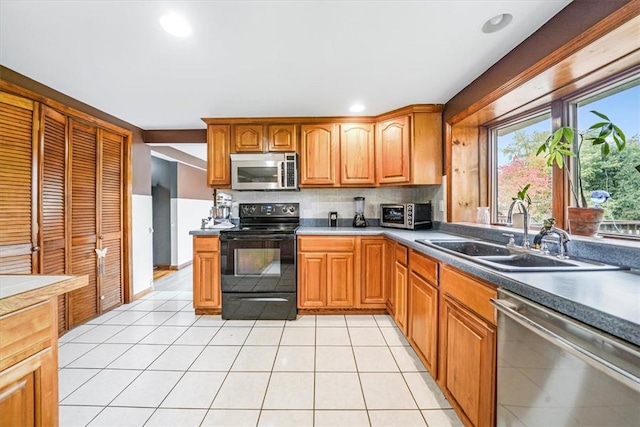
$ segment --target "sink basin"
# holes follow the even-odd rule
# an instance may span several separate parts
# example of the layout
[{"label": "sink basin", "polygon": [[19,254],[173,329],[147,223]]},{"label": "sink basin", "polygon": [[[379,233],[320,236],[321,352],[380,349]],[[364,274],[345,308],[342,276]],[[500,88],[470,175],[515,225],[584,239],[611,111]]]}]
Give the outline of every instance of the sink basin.
[{"label": "sink basin", "polygon": [[595,261],[573,258],[562,260],[556,257],[529,252],[525,252],[521,249],[470,239],[453,239],[443,240],[418,239],[416,242],[450,253],[454,254],[499,271],[514,272],[536,272],[619,270],[621,267],[600,263]]}]

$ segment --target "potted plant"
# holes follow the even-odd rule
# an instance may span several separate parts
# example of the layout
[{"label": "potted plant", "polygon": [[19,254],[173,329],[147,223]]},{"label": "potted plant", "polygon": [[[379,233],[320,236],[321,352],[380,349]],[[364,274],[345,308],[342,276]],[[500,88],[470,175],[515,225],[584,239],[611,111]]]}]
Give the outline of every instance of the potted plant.
[{"label": "potted plant", "polygon": [[[532,202],[531,198],[528,193],[528,191],[531,185],[532,184],[528,183],[518,191],[516,197],[513,197],[512,200],[522,200],[526,206],[527,210],[528,210]],[[524,213],[520,205],[518,206],[519,213],[512,214],[513,226],[519,228],[524,228]]]},{"label": "potted plant", "polygon": [[[601,120],[593,124],[583,133],[578,132],[579,139],[577,148],[574,152],[574,141],[575,133],[573,128],[567,126],[561,127],[551,134],[538,149],[536,155],[544,154],[549,166],[555,164],[567,174],[571,192],[577,206],[568,208],[569,231],[573,234],[595,236],[604,215],[604,211],[597,202],[595,207],[589,207],[585,195],[581,175],[580,150],[584,141],[589,141],[594,145],[599,145],[602,159],[606,158],[611,152],[612,139],[618,152],[624,150],[626,145],[626,137],[623,131],[605,115],[594,110],[590,111]],[[576,179],[570,172],[568,166],[568,157],[575,157]],[[601,190],[596,190],[594,197],[599,198]]]}]

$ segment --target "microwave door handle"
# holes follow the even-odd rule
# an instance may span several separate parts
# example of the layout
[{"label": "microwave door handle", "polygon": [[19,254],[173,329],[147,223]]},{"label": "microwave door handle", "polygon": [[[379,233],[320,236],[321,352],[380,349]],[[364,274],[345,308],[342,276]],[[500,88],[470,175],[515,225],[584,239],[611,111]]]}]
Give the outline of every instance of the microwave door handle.
[{"label": "microwave door handle", "polygon": [[278,188],[284,188],[284,187],[286,180],[285,172],[284,161],[279,161],[277,162],[278,168]]}]

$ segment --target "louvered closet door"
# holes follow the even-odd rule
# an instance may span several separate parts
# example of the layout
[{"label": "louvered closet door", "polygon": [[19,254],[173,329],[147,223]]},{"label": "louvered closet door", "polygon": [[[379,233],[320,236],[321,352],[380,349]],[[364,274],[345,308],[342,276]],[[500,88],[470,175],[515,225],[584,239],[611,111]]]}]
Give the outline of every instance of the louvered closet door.
[{"label": "louvered closet door", "polygon": [[35,226],[31,226],[35,221],[34,171],[38,162],[34,150],[36,135],[34,124],[38,120],[34,102],[29,100],[5,93],[0,93],[0,274],[20,273],[27,274],[37,272],[37,260],[32,254],[32,248],[36,245]]},{"label": "louvered closet door", "polygon": [[[41,257],[42,263],[41,273],[52,275],[62,275],[68,273],[66,239],[66,208],[65,199],[66,179],[65,175],[66,165],[66,134],[67,128],[66,117],[54,110],[44,106],[43,114],[42,137],[42,175],[41,179],[42,185],[41,201],[42,205],[41,239]],[[66,312],[67,308],[67,294],[58,296],[58,331],[62,332],[68,329]]]},{"label": "louvered closet door", "polygon": [[108,310],[122,304],[122,204],[123,184],[122,180],[124,140],[122,136],[100,129],[100,149],[99,204],[100,208],[99,235],[98,243],[102,250],[106,250],[106,256],[102,260],[101,274],[98,279],[101,303],[101,310]]},{"label": "louvered closet door", "polygon": [[82,275],[89,275],[89,285],[69,293],[69,326],[72,327],[89,319],[98,313],[97,264],[97,257],[95,251],[97,240],[97,157],[98,148],[96,128],[71,120],[70,138],[71,144],[71,255],[71,274]]}]

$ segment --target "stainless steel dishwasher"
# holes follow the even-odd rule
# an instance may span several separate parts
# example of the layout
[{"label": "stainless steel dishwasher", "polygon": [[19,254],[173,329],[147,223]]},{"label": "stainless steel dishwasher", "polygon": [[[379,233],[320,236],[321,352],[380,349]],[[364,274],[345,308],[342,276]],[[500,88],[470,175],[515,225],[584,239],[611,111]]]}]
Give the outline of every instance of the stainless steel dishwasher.
[{"label": "stainless steel dishwasher", "polygon": [[498,300],[491,300],[498,313],[498,353],[496,425],[512,427],[599,426],[640,426],[640,347],[618,339],[507,291],[498,290]]}]

